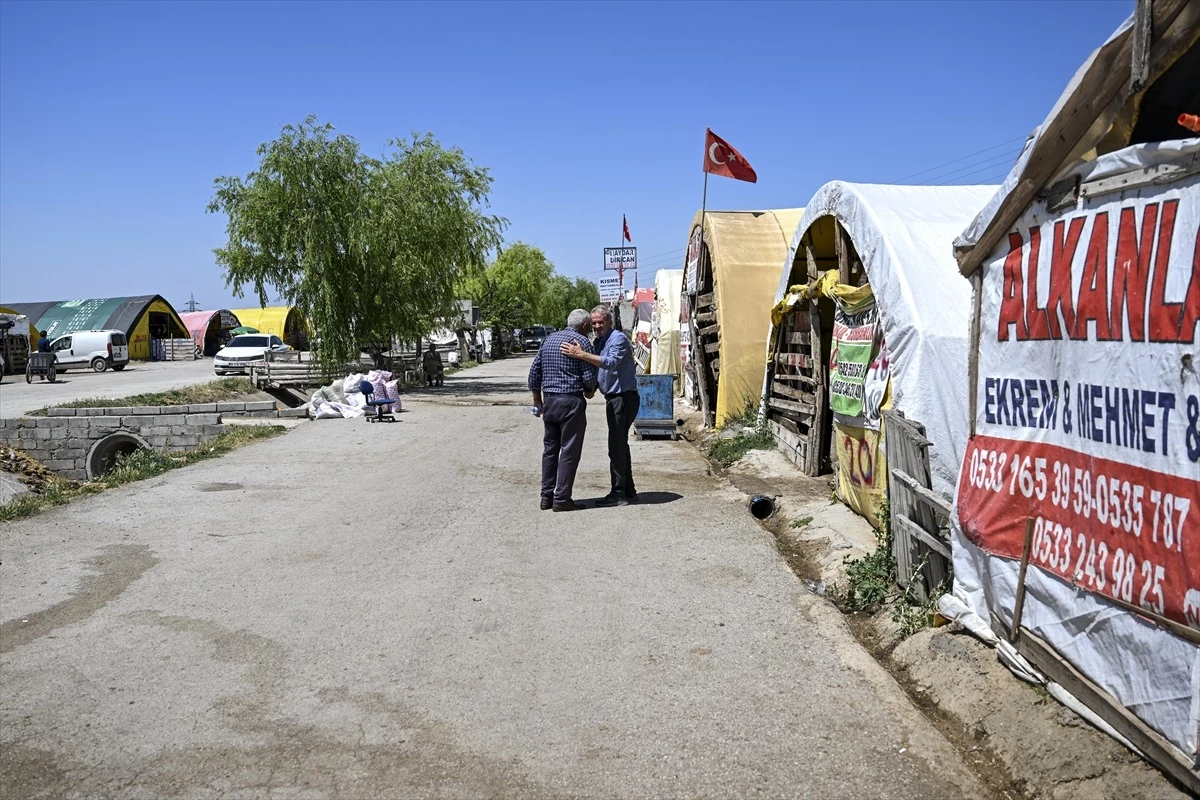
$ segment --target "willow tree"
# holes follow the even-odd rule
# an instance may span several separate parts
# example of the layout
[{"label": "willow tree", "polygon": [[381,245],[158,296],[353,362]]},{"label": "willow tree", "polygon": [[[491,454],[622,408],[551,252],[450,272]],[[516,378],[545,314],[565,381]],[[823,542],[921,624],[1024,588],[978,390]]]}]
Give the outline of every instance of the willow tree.
[{"label": "willow tree", "polygon": [[363,349],[378,352],[397,340],[416,341],[458,314],[455,288],[484,269],[489,253],[499,247],[506,220],[486,213],[492,180],[486,168],[475,165],[459,148],[444,148],[431,134],[390,141],[381,159],[365,156],[356,141],[309,116],[302,124],[284,126],[279,138],[258,147],[259,167],[245,177],[218,177],[208,212],[226,214],[228,243],[214,251],[227,285],[239,298],[249,286],[264,307],[270,294],[301,310],[319,335],[318,358],[329,366],[357,360]]}]

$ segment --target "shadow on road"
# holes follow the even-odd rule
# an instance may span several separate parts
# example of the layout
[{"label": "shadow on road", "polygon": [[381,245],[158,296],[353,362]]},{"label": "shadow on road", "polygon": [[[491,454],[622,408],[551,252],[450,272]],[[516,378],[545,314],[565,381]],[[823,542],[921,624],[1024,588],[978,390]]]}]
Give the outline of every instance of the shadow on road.
[{"label": "shadow on road", "polygon": [[523,382],[510,380],[507,381],[483,378],[471,378],[454,376],[446,379],[444,386],[432,388],[428,387],[418,387],[407,393],[415,397],[462,399],[466,398],[499,395],[519,396],[529,394]]},{"label": "shadow on road", "polygon": [[[643,505],[657,505],[670,503],[682,499],[682,495],[672,492],[639,492],[636,501],[630,506]],[[588,498],[578,501],[581,504],[589,504],[585,507],[589,509],[597,507],[595,504],[597,500],[602,499],[603,496],[592,498]],[[603,505],[598,508],[605,508]]]}]

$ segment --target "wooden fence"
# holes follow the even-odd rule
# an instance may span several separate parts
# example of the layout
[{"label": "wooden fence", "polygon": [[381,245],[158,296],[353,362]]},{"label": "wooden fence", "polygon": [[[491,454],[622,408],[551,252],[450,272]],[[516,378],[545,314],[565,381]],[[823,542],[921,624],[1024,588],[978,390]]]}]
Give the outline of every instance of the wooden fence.
[{"label": "wooden fence", "polygon": [[950,505],[932,491],[927,448],[933,444],[926,438],[924,426],[920,423],[906,418],[899,411],[884,411],[884,423],[889,474],[888,497],[893,538],[892,548],[897,565],[898,582],[920,601],[945,582],[950,572],[951,551],[948,536]]}]

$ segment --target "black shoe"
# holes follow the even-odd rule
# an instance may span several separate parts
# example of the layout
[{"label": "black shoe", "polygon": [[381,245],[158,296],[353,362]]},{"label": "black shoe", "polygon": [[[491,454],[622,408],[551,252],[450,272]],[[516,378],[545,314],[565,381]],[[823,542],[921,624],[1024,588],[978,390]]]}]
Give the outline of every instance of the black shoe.
[{"label": "black shoe", "polygon": [[542,497],[540,500],[540,510],[550,510],[553,505],[553,499],[550,497]]},{"label": "black shoe", "polygon": [[635,490],[625,492],[625,498],[632,502],[636,502],[638,498],[638,494],[636,490]]},{"label": "black shoe", "polygon": [[626,506],[629,502],[627,498],[616,493],[611,493],[596,501],[596,505],[605,507],[618,506]]},{"label": "black shoe", "polygon": [[563,512],[581,510],[583,507],[577,504],[572,500],[567,500],[561,503],[554,503],[551,509],[555,512]]}]

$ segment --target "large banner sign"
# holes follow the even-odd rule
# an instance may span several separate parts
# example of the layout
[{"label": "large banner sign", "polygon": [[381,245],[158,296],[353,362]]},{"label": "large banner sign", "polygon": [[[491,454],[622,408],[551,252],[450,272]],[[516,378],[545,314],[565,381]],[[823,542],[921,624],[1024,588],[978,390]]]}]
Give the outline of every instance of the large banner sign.
[{"label": "large banner sign", "polygon": [[617,247],[615,248],[604,248],[604,269],[615,271],[621,269],[633,272],[637,267],[636,247]]},{"label": "large banner sign", "polygon": [[829,372],[830,386],[830,407],[834,412],[851,417],[863,416],[864,396],[864,385],[871,362],[878,320],[878,310],[872,294],[863,299],[851,305],[838,300],[835,315]]},{"label": "large banner sign", "polygon": [[686,258],[685,277],[685,294],[694,295],[697,291],[702,242],[702,230],[701,226],[696,226],[690,235]]},{"label": "large banner sign", "polygon": [[1087,211],[1047,214],[1041,205],[1034,206],[1009,235],[1006,250],[984,265],[976,422],[977,436],[969,443],[958,489],[959,514],[964,533],[978,546],[996,555],[1021,558],[1027,518],[1034,520],[1031,563],[1082,590],[1121,600],[1200,629],[1200,347],[1200,179],[1193,177],[1169,186],[1092,199]]}]

